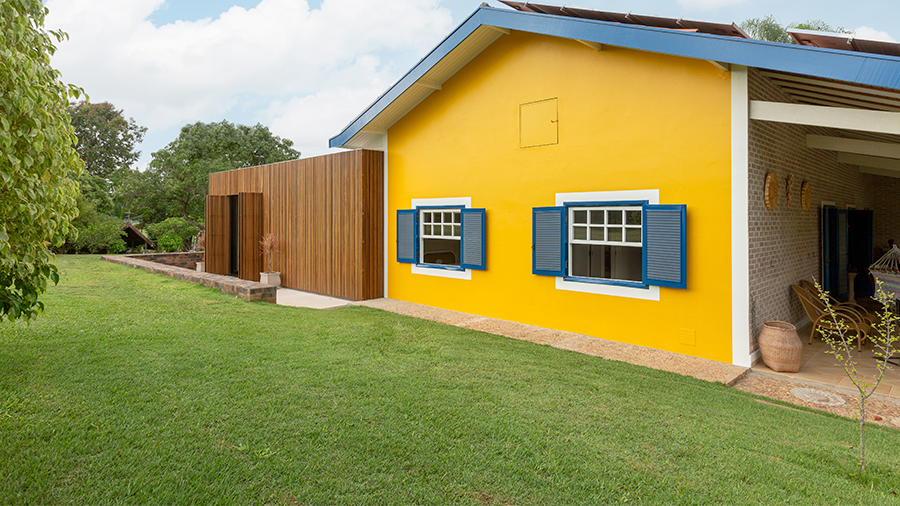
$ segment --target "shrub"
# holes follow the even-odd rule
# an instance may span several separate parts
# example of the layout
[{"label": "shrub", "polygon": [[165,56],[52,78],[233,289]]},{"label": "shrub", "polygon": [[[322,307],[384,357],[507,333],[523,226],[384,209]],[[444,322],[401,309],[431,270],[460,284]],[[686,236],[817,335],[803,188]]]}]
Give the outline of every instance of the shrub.
[{"label": "shrub", "polygon": [[72,241],[73,248],[78,251],[87,251],[91,253],[100,253],[104,252],[116,254],[123,252],[126,248],[126,244],[123,238],[124,234],[122,219],[103,214],[96,214],[92,219],[79,226],[77,238]]},{"label": "shrub", "polygon": [[181,251],[183,248],[183,239],[173,231],[168,231],[161,236],[157,241],[157,249],[166,252],[170,252]]},{"label": "shrub", "polygon": [[159,244],[167,234],[171,233],[178,237],[181,242],[176,248],[168,251],[177,251],[186,250],[190,248],[194,236],[198,233],[200,229],[183,218],[179,217],[171,217],[159,223],[147,225],[145,230],[151,239],[157,242],[158,248],[164,248]]}]

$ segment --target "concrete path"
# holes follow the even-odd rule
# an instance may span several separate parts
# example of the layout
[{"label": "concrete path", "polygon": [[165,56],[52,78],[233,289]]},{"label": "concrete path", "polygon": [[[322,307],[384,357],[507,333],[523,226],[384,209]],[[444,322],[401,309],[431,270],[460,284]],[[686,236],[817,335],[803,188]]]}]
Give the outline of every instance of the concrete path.
[{"label": "concrete path", "polygon": [[318,294],[286,288],[277,288],[276,303],[280,305],[320,309],[330,309],[350,305],[350,301]]}]

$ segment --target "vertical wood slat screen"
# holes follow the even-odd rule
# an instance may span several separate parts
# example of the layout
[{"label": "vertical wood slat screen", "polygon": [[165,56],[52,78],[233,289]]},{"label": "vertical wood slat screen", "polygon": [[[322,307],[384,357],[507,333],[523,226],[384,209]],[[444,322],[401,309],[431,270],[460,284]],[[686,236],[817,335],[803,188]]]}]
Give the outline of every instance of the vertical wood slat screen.
[{"label": "vertical wood slat screen", "polygon": [[228,196],[208,195],[206,201],[206,226],[205,253],[206,271],[215,274],[228,274],[230,259],[230,212]]},{"label": "vertical wood slat screen", "polygon": [[[287,287],[356,300],[383,297],[384,269],[383,202],[383,152],[368,150],[357,150],[211,174],[209,180],[209,195],[236,195],[240,193],[261,193],[261,235],[272,231],[278,239],[281,251],[274,256],[274,269],[281,272],[282,284]],[[257,240],[254,252],[259,249]]]},{"label": "vertical wood slat screen", "polygon": [[250,192],[240,192],[238,196],[239,208],[239,278],[259,282],[259,274],[263,268],[260,243],[262,237],[263,222],[262,217],[263,212],[262,205],[262,193]]}]

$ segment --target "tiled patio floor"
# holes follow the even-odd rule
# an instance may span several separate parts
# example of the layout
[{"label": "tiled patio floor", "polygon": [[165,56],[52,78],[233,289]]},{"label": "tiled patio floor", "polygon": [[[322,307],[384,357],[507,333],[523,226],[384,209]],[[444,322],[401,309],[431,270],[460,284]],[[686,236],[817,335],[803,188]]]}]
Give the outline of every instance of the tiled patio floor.
[{"label": "tiled patio floor", "polygon": [[[826,386],[842,391],[855,392],[856,388],[850,381],[843,369],[839,366],[834,356],[825,352],[829,349],[825,342],[819,338],[813,339],[812,344],[807,344],[811,330],[811,324],[797,330],[804,344],[803,356],[799,372],[795,373],[774,372],[761,361],[753,366],[752,371],[775,376],[789,380]],[[893,366],[893,369],[886,371],[882,382],[875,393],[896,399],[900,399],[900,366]],[[874,377],[877,363],[871,343],[858,354],[858,370],[861,374]]]}]

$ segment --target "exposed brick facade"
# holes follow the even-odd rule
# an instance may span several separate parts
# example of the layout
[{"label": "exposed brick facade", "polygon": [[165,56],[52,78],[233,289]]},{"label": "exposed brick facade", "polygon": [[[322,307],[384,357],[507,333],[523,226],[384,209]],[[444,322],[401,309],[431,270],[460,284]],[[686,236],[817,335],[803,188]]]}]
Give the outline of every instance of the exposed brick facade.
[{"label": "exposed brick facade", "polygon": [[[836,151],[806,148],[806,134],[834,136],[840,135],[837,130],[790,124],[751,120],[749,127],[749,210],[751,352],[759,348],[756,341],[764,321],[779,320],[797,323],[806,315],[789,286],[802,279],[820,278],[820,209],[823,201],[832,203],[840,209],[852,204],[861,209],[874,209],[875,245],[885,244],[889,236],[900,239],[900,208],[897,201],[900,194],[900,180],[861,173],[856,166],[838,163]],[[754,69],[749,70],[749,99],[781,102],[794,102]],[[764,202],[764,180],[769,171],[777,174],[779,186],[777,207],[767,211]],[[810,211],[802,212],[800,194],[802,181],[809,181],[811,185]],[[788,175],[794,175],[792,201],[788,207],[786,196],[786,182]]]}]

